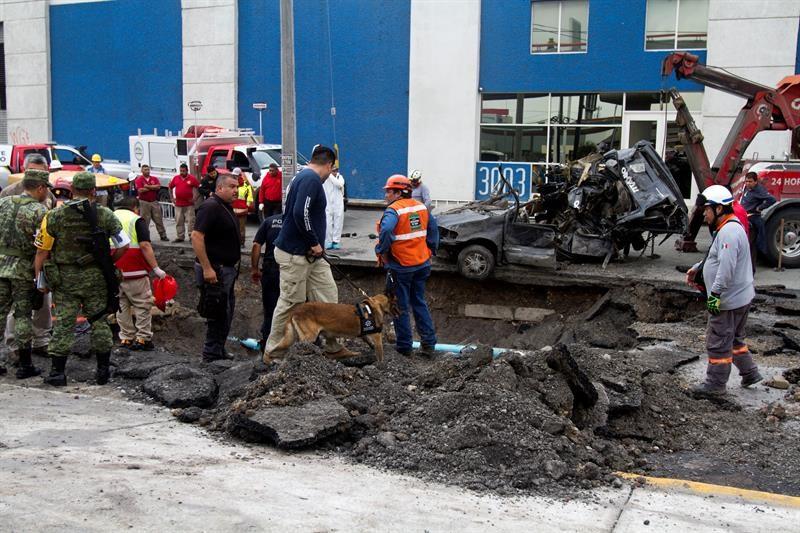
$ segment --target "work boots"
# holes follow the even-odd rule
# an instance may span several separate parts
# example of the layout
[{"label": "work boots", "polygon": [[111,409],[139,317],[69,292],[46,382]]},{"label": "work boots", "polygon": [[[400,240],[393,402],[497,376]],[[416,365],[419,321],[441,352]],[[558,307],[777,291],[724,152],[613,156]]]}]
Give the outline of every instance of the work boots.
[{"label": "work boots", "polygon": [[691,390],[693,397],[698,398],[718,397],[726,394],[726,386],[731,370],[731,363],[723,363],[721,364],[708,364],[707,369],[707,373],[705,382],[695,386]]},{"label": "work boots", "polygon": [[733,355],[733,363],[737,368],[741,377],[741,386],[746,388],[762,381],[763,377],[759,372],[756,364],[755,364],[749,351],[745,351],[744,353]]},{"label": "work boots", "polygon": [[67,360],[67,356],[52,356],[52,367],[48,376],[44,378],[44,383],[57,387],[66,386],[67,382],[65,371]]},{"label": "work boots", "polygon": [[25,379],[36,376],[41,375],[41,370],[33,365],[31,356],[32,352],[31,347],[21,348],[18,351],[19,361],[19,365],[15,375],[17,379]]},{"label": "work boots", "polygon": [[97,364],[97,368],[95,376],[96,382],[99,385],[103,385],[107,384],[110,378],[110,352],[96,353]]}]

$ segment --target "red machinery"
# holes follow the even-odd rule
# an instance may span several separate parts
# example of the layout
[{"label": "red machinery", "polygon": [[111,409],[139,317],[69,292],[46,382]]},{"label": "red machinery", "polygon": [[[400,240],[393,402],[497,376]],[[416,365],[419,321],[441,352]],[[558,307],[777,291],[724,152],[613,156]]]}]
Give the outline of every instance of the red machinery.
[{"label": "red machinery", "polygon": [[[676,122],[681,129],[679,135],[700,191],[713,184],[721,184],[736,192],[740,184],[737,179],[741,161],[747,148],[757,134],[762,131],[796,130],[800,125],[800,75],[788,76],[779,83],[777,88],[768,87],[742,78],[723,70],[698,63],[698,57],[687,52],[676,52],[667,56],[662,63],[662,76],[669,76],[673,71],[678,79],[690,79],[705,86],[744,98],[745,102],[712,167],[703,145],[703,135],[696,126],[678,91],[671,88],[670,94],[677,112]],[[800,263],[800,244],[797,237],[797,228],[800,224],[800,200],[784,199],[769,210],[772,216],[779,212],[793,216],[785,227],[783,237],[771,235],[767,224],[770,247],[780,246],[771,241],[783,243],[782,252],[788,267],[792,263]],[[691,217],[688,231],[676,244],[676,248],[683,251],[697,251],[695,238],[702,224],[702,210],[695,209]]]}]

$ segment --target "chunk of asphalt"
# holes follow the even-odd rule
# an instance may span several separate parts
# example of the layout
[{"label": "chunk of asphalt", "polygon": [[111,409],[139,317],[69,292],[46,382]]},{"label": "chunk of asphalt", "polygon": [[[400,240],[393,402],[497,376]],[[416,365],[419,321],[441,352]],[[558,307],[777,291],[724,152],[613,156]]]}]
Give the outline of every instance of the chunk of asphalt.
[{"label": "chunk of asphalt", "polygon": [[129,352],[121,350],[113,356],[117,366],[114,376],[132,379],[145,379],[155,371],[164,367],[181,363],[189,363],[188,357],[177,356],[171,353],[162,351],[142,352]]},{"label": "chunk of asphalt", "polygon": [[183,364],[178,364],[161,368],[152,373],[143,384],[143,390],[152,397],[168,407],[187,407],[192,406],[207,407],[213,404],[217,397],[217,384],[210,374]]},{"label": "chunk of asphalt", "polygon": [[261,442],[269,442],[280,448],[294,449],[307,447],[334,434],[348,430],[352,422],[348,411],[333,398],[326,397],[297,406],[266,406],[250,414],[238,414],[233,416],[231,431]]}]

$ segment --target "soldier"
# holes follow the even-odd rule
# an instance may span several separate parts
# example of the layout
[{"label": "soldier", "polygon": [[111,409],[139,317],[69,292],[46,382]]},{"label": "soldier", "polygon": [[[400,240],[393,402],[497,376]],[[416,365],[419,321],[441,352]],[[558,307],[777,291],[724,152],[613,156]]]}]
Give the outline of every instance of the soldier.
[{"label": "soldier", "polygon": [[[46,208],[41,203],[49,193],[49,172],[41,170],[27,169],[23,181],[23,194],[0,199],[0,316],[6,316],[13,305],[13,309],[15,321],[14,332],[18,348],[18,356],[19,366],[16,372],[17,379],[24,379],[41,374],[41,370],[33,366],[31,358],[33,330],[32,317],[33,307],[39,308],[43,303],[42,298],[38,298],[40,304],[34,305],[37,294],[34,281],[33,261],[36,254],[36,249],[33,244],[36,233],[46,212]],[[0,328],[5,329],[5,321],[0,319]],[[1,367],[0,373],[5,373],[5,368]]]},{"label": "soldier", "polygon": [[52,368],[48,377],[44,378],[45,383],[55,386],[66,386],[65,365],[73,344],[74,324],[80,311],[91,323],[91,349],[97,360],[96,382],[104,385],[109,379],[110,354],[113,342],[112,332],[104,318],[108,313],[107,281],[101,266],[103,255],[94,248],[92,239],[91,210],[96,213],[96,227],[111,239],[113,250],[111,255],[113,262],[119,260],[128,248],[130,240],[112,211],[95,203],[96,182],[93,173],[81,172],[75,175],[72,183],[73,199],[46,214],[35,242],[38,249],[35,260],[35,271],[37,282],[43,271],[47,287],[39,290],[52,290],[57,320],[49,350],[52,360]]}]

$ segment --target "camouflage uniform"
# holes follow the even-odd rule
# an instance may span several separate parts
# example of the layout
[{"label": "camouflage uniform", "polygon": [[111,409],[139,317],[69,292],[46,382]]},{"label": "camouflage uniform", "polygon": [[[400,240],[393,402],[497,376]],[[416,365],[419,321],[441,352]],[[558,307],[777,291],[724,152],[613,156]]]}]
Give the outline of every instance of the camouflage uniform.
[{"label": "camouflage uniform", "polygon": [[[79,313],[88,318],[106,308],[106,284],[101,270],[92,256],[90,245],[78,239],[91,236],[91,228],[78,207],[85,199],[70,200],[45,215],[36,242],[37,249],[50,251],[50,257],[44,268],[49,286],[53,293],[56,321],[49,350],[55,364],[57,359],[65,360],[72,349],[76,319]],[[113,345],[113,337],[108,323],[102,319],[92,322],[91,349],[99,357],[103,355],[108,356]],[[111,237],[122,234],[123,227],[110,209],[97,205],[97,226]],[[73,189],[94,189],[94,175],[81,172],[73,177]]]},{"label": "camouflage uniform", "polygon": [[[29,351],[33,334],[32,315],[32,306],[35,292],[33,260],[36,253],[34,238],[46,212],[46,207],[24,192],[18,196],[9,196],[0,198],[0,316],[5,317],[13,306],[15,322],[14,333],[20,348]],[[43,171],[29,170],[26,174],[26,180],[35,180],[47,183],[48,173]],[[5,331],[5,320],[0,320],[0,338]]]}]

